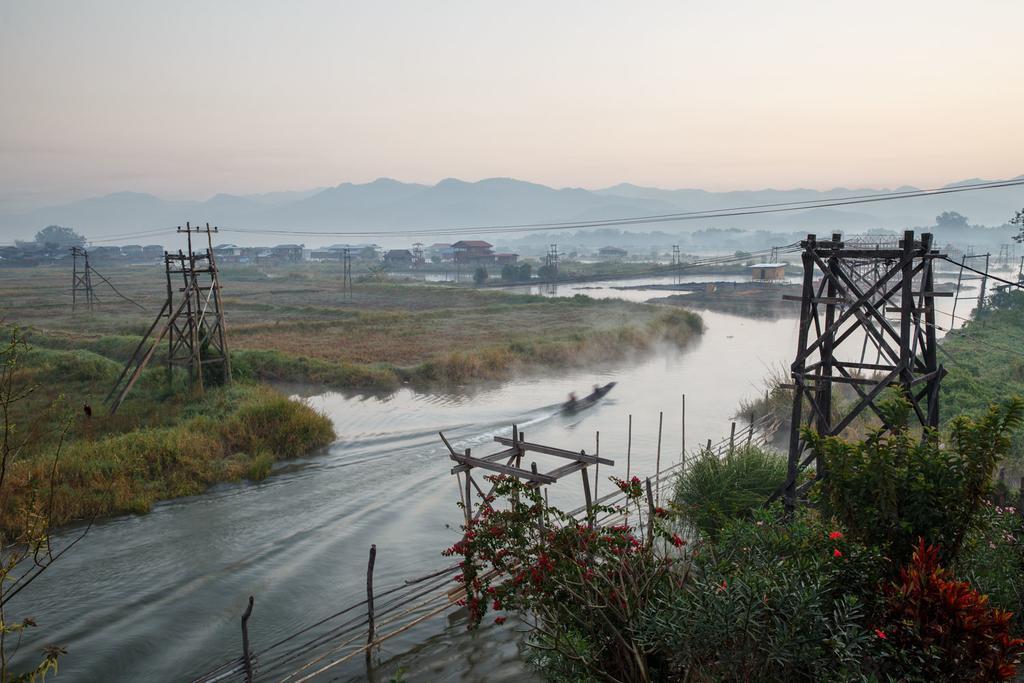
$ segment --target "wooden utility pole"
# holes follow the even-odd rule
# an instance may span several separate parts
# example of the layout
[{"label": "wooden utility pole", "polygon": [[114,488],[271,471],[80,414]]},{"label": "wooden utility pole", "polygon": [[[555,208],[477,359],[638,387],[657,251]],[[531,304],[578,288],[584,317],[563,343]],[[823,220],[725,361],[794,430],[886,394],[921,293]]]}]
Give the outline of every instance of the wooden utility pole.
[{"label": "wooden utility pole", "polygon": [[[167,366],[169,381],[176,366],[186,368],[193,387],[202,392],[205,383],[204,368],[219,368],[223,383],[231,383],[231,369],[220,284],[212,243],[212,234],[218,232],[217,228],[193,226],[188,222],[184,228],[179,227],[177,231],[186,235],[188,252],[164,253],[167,297],[163,307],[126,364],[107,397],[111,404],[110,413],[115,412],[152,358],[158,345],[167,337]],[[193,246],[192,234],[206,233],[207,248],[198,254]],[[181,286],[176,285],[179,275]]]},{"label": "wooden utility pole", "polygon": [[[94,305],[97,301],[91,279],[92,270],[90,266],[88,250],[76,246],[71,248],[73,263],[72,296],[72,313],[76,312],[80,294],[89,311],[93,310]],[[82,266],[78,265],[81,259]]]}]

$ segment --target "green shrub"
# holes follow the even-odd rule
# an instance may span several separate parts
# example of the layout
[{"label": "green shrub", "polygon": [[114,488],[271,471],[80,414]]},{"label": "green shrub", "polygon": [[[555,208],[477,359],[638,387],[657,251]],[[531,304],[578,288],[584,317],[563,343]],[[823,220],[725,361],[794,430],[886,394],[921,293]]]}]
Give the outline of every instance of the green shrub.
[{"label": "green shrub", "polygon": [[875,430],[864,440],[851,443],[835,437],[823,438],[808,430],[804,433],[808,442],[824,459],[828,474],[815,493],[825,515],[837,517],[854,537],[868,544],[884,548],[892,558],[905,563],[920,537],[929,543],[942,544],[945,559],[954,559],[990,487],[996,465],[1009,449],[1009,434],[1024,421],[1024,401],[1016,397],[1003,406],[994,406],[981,419],[958,418],[952,421],[948,435],[941,441],[936,434],[922,438],[907,427],[911,406],[905,399],[899,397],[881,404],[881,409],[892,429],[888,431]]},{"label": "green shrub", "polygon": [[706,536],[713,538],[729,520],[746,515],[753,509],[760,506],[785,481],[788,460],[780,454],[755,447],[744,446],[736,449],[732,454],[721,457],[712,452],[704,451],[678,477],[675,489],[675,498],[685,518]]},{"label": "green shrub", "polygon": [[958,577],[968,581],[989,597],[992,604],[996,607],[1014,612],[1015,622],[1018,628],[1024,627],[1024,515],[1014,507],[1004,507],[989,504],[981,509],[974,524],[967,534],[956,564],[953,568]]},{"label": "green shrub", "polygon": [[803,510],[791,522],[784,519],[779,510],[761,511],[751,517],[728,522],[716,543],[703,546],[691,569],[691,579],[681,587],[665,586],[640,619],[641,641],[662,655],[661,674],[667,680],[730,681],[853,680],[866,675],[873,668],[872,655],[879,650],[871,625],[871,615],[877,608],[872,597],[880,576],[885,575],[887,563],[878,552],[846,539],[841,531],[823,521],[815,511]]}]

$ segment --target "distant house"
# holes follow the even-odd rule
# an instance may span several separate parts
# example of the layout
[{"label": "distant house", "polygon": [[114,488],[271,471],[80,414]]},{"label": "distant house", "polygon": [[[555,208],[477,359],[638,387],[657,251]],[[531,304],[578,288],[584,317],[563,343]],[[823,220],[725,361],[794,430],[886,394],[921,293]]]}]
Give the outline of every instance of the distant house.
[{"label": "distant house", "polygon": [[413,255],[411,251],[407,249],[394,249],[387,251],[384,257],[385,264],[392,267],[408,267],[412,265],[413,261]]},{"label": "distant house", "polygon": [[750,265],[751,273],[751,280],[757,282],[780,282],[785,280],[785,272],[786,264],[782,263],[758,263]]},{"label": "distant house", "polygon": [[318,261],[339,261],[343,260],[344,252],[345,247],[337,246],[332,246],[314,249],[310,253],[311,260]]},{"label": "distant house", "polygon": [[425,248],[425,256],[430,260],[434,262],[447,263],[453,262],[455,257],[455,251],[452,245],[447,243],[435,243]]},{"label": "distant house", "polygon": [[91,259],[99,261],[100,260],[110,260],[122,258],[122,251],[120,246],[99,246],[89,249],[89,255]]},{"label": "distant house", "polygon": [[485,241],[479,240],[462,240],[451,245],[454,252],[454,260],[459,263],[485,261],[494,261],[493,245]]},{"label": "distant house", "polygon": [[598,253],[601,258],[608,260],[620,260],[626,257],[628,254],[627,250],[618,247],[610,246],[606,246],[599,249]]},{"label": "distant house", "polygon": [[233,244],[221,244],[213,247],[214,257],[217,263],[222,264],[240,263],[244,252],[243,248]]},{"label": "distant house", "polygon": [[512,253],[498,253],[494,255],[496,263],[500,265],[515,264],[518,259],[518,254]]},{"label": "distant house", "polygon": [[303,260],[303,255],[304,245],[298,244],[283,244],[272,247],[270,250],[273,256],[279,260],[290,262],[297,262]]},{"label": "distant house", "polygon": [[164,254],[164,248],[160,245],[147,245],[142,248],[142,257],[148,259],[161,259]]},{"label": "distant house", "polygon": [[121,247],[122,255],[128,258],[141,258],[143,255],[143,247],[140,245],[125,245]]}]

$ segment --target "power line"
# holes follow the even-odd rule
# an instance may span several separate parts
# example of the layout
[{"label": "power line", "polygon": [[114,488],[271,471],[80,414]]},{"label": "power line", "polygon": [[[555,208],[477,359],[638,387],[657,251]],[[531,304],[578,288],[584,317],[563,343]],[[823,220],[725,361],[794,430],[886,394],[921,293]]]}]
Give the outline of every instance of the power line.
[{"label": "power line", "polygon": [[960,266],[964,269],[971,271],[975,273],[1011,286],[1020,288],[1024,288],[1024,284],[1017,282],[1012,282],[983,271],[978,270],[964,264],[964,263],[955,261],[944,256],[943,259],[955,265]]}]

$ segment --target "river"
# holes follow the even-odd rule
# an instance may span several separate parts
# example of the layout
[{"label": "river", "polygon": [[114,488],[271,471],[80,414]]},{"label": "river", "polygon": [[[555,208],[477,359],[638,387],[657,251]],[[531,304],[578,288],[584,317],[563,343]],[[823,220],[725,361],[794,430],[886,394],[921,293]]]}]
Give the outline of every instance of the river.
[{"label": "river", "polygon": [[[532,441],[591,453],[599,430],[601,455],[616,460],[615,468],[602,469],[601,491],[610,490],[605,474],[625,475],[628,415],[633,415],[632,471],[652,474],[657,454],[659,412],[663,412],[662,464],[676,463],[681,453],[681,396],[686,393],[686,446],[724,436],[739,400],[762,392],[761,377],[790,360],[796,343],[796,318],[754,319],[702,311],[707,331],[684,349],[666,348],[599,369],[557,371],[445,393],[419,393],[405,388],[390,395],[317,393],[307,399],[333,419],[339,440],[321,452],[280,465],[265,482],[222,484],[201,495],[160,503],[148,514],[104,520],[34,585],[30,613],[46,634],[43,642],[64,644],[69,653],[60,660],[60,681],[175,681],[203,672],[240,652],[239,617],[250,594],[256,597],[249,633],[255,650],[339,608],[363,599],[368,548],[377,544],[375,583],[384,587],[447,564],[439,552],[457,539],[458,497],[449,459],[436,433],[442,429],[456,448],[472,448],[477,455],[499,449],[491,440],[517,423]],[[457,616],[434,619],[384,644],[380,655],[385,675],[402,666],[409,681],[519,681],[533,678],[525,668],[513,621],[470,634]],[[583,396],[593,384],[612,381],[619,385],[595,407],[571,418],[560,415],[558,406],[572,390]],[[664,293],[612,289],[632,281],[565,286],[546,294],[608,296],[642,300]],[[581,493],[574,479],[551,487],[551,504],[576,505]],[[365,680],[362,659],[337,672],[338,680]],[[54,537],[58,547],[75,533],[71,528]],[[37,651],[42,643],[30,640],[24,648]],[[288,667],[261,674],[287,673]]]}]

